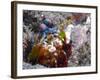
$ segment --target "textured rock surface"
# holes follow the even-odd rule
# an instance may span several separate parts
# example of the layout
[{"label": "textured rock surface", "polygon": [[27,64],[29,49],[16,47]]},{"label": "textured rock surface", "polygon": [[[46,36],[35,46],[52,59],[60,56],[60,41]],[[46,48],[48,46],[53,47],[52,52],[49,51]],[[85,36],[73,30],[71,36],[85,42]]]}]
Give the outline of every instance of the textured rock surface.
[{"label": "textured rock surface", "polygon": [[35,69],[40,68],[38,69],[47,68],[44,66],[39,64],[33,65],[32,65],[28,63],[23,62],[23,69]]}]

